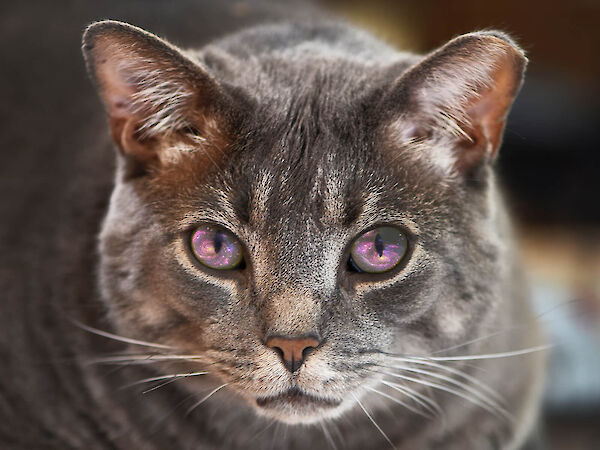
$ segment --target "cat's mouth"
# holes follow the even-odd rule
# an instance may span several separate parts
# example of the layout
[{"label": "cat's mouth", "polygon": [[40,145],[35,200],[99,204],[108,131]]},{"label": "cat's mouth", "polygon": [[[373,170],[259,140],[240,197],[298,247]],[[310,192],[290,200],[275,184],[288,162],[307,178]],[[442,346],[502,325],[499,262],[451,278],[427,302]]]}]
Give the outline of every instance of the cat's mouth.
[{"label": "cat's mouth", "polygon": [[255,401],[259,407],[264,408],[278,409],[291,407],[300,408],[334,408],[338,406],[342,403],[342,400],[320,397],[304,392],[296,387],[294,387],[284,392],[273,396],[260,397]]}]

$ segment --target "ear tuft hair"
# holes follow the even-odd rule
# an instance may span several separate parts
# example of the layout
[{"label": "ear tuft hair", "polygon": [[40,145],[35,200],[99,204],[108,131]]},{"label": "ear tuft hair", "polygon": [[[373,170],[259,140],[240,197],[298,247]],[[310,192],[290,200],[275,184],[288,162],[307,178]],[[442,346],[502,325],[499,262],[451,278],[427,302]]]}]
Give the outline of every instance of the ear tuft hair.
[{"label": "ear tuft hair", "polygon": [[191,59],[181,50],[161,39],[132,25],[114,21],[104,21],[90,25],[84,33],[82,47],[88,70],[98,89],[106,108],[114,141],[124,153],[143,161],[172,159],[172,145],[169,151],[170,157],[160,154],[161,143],[184,130],[199,130],[200,134],[192,136],[197,142],[217,134],[213,128],[222,120],[222,111],[229,107],[228,100],[221,87],[199,64]]},{"label": "ear tuft hair", "polygon": [[499,148],[507,114],[521,85],[527,60],[522,50],[505,34],[495,31],[486,31],[459,36],[427,56],[398,79],[387,100],[389,107],[396,111],[392,126],[396,138],[405,142],[416,141],[429,141],[431,145],[452,147],[453,169],[463,173],[495,157]]}]

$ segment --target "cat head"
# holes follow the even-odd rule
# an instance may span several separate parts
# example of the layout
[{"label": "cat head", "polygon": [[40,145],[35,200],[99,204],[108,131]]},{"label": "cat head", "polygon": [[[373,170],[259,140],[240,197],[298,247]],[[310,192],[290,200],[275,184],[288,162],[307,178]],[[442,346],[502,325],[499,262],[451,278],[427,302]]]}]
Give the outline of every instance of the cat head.
[{"label": "cat head", "polygon": [[[500,285],[506,270],[490,165],[498,150],[508,110],[521,84],[526,60],[521,50],[503,33],[482,32],[459,36],[424,58],[398,53],[341,25],[325,25],[329,32],[319,39],[319,26],[290,25],[260,28],[195,51],[185,51],[131,25],[109,21],[92,24],[84,34],[83,49],[89,71],[105,105],[119,160],[116,183],[100,239],[100,287],[112,321],[121,334],[157,343],[197,357],[185,370],[205,370],[263,414],[289,423],[310,422],[337,415],[355,405],[368,389],[378,385],[387,369],[390,355],[422,355],[477,337],[492,319],[500,299]],[[326,40],[349,45],[329,45]]]}]

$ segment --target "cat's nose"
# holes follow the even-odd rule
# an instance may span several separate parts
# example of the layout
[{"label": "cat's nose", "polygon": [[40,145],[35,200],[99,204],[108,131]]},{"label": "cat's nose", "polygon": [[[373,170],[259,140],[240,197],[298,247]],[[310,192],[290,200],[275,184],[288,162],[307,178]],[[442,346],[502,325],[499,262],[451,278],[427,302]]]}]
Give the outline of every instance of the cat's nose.
[{"label": "cat's nose", "polygon": [[267,339],[265,343],[267,347],[272,348],[278,352],[282,360],[284,365],[290,372],[294,373],[301,367],[311,350],[317,348],[320,344],[319,340],[312,336],[293,337],[281,336],[274,336]]}]

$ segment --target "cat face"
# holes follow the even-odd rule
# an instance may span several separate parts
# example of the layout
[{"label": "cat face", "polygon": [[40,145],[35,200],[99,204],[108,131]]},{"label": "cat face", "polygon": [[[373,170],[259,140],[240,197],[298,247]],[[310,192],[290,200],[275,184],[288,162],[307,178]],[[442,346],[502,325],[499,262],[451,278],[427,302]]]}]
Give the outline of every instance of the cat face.
[{"label": "cat face", "polygon": [[151,35],[124,24],[106,22],[91,26],[84,38],[84,52],[108,110],[113,136],[121,151],[117,181],[100,239],[100,284],[112,321],[121,333],[175,348],[179,354],[194,355],[193,368],[206,371],[262,414],[289,423],[308,423],[337,415],[354,406],[368,388],[376,388],[390,366],[389,356],[422,355],[477,337],[493,317],[500,288],[489,273],[503,273],[503,243],[495,229],[493,181],[487,163],[496,153],[506,111],[519,85],[524,58],[505,36],[484,33],[458,38],[423,60],[361,61],[351,57],[330,56],[328,60],[289,47],[285,52],[270,50],[251,59],[216,45],[188,56]]}]

